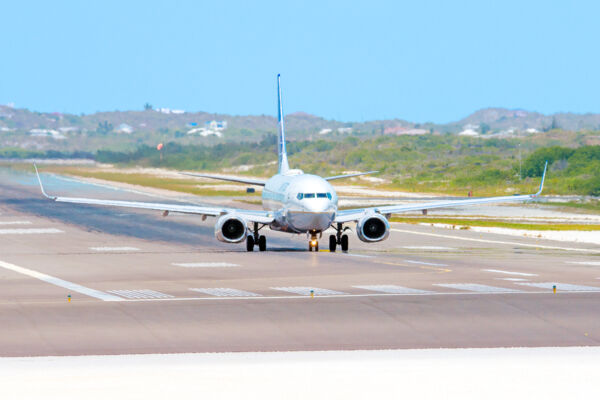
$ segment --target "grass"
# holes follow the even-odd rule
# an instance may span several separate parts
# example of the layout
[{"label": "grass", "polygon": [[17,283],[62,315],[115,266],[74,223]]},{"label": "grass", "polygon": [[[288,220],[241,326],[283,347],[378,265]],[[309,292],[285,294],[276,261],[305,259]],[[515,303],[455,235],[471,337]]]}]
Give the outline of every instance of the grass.
[{"label": "grass", "polygon": [[584,202],[585,203],[573,201],[565,202],[548,202],[542,203],[545,205],[563,207],[581,209],[585,210],[600,211],[600,201],[596,201]]},{"label": "grass", "polygon": [[544,231],[596,231],[600,230],[600,225],[574,224],[556,224],[534,223],[517,223],[483,219],[478,220],[447,218],[441,218],[437,217],[433,218],[421,217],[392,217],[390,221],[395,222],[415,224],[419,223],[444,224],[453,225],[459,227],[493,227],[514,229]]}]

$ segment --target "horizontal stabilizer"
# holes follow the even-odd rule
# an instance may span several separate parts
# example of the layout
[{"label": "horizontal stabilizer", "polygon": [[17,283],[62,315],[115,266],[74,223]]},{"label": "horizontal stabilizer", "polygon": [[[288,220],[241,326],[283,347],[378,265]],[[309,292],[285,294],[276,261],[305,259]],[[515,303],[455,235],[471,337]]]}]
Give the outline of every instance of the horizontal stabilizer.
[{"label": "horizontal stabilizer", "polygon": [[181,174],[197,177],[204,178],[219,180],[234,182],[253,185],[261,186],[265,186],[266,182],[265,180],[261,180],[246,178],[237,177],[221,175],[213,175],[201,174],[195,173],[181,172]]},{"label": "horizontal stabilizer", "polygon": [[346,178],[354,177],[359,176],[376,173],[380,171],[368,171],[370,172],[365,172],[359,173],[349,174],[333,176],[324,178],[324,179],[328,181]]}]

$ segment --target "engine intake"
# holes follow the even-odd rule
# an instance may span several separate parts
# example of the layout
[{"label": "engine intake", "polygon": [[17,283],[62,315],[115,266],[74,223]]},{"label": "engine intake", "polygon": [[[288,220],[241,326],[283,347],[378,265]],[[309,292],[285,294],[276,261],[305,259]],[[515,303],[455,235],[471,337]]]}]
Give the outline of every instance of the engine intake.
[{"label": "engine intake", "polygon": [[245,220],[239,216],[235,215],[227,214],[220,217],[217,221],[215,227],[215,236],[219,241],[229,243],[238,243],[244,241],[247,236],[247,224]]},{"label": "engine intake", "polygon": [[357,235],[360,240],[364,242],[376,242],[384,240],[388,238],[390,226],[387,220],[383,215],[378,214],[374,214],[362,218],[357,224]]}]

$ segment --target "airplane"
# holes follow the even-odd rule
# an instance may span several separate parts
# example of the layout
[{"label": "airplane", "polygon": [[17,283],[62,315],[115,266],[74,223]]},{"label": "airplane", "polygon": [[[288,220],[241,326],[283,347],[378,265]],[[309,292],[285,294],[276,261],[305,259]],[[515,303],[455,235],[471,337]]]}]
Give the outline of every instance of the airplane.
[{"label": "airplane", "polygon": [[55,196],[48,195],[45,191],[36,164],[34,167],[43,196],[56,202],[145,209],[162,211],[164,216],[170,212],[200,215],[204,220],[207,216],[216,217],[215,234],[217,240],[227,243],[237,243],[246,242],[246,250],[250,252],[257,246],[260,252],[267,250],[266,237],[260,234],[260,230],[267,226],[272,230],[297,234],[306,234],[309,238],[308,251],[319,251],[318,240],[329,227],[333,228],[336,233],[329,236],[329,250],[334,253],[339,245],[344,253],[349,250],[349,238],[345,232],[350,229],[344,224],[355,223],[358,240],[370,243],[382,241],[388,238],[390,234],[389,220],[392,214],[416,211],[426,212],[431,209],[492,203],[527,201],[536,199],[542,193],[548,163],[546,162],[538,191],[534,194],[491,197],[429,202],[405,205],[396,205],[338,210],[338,195],[330,182],[335,180],[365,175],[377,172],[373,171],[325,177],[305,173],[299,169],[290,169],[287,157],[280,73],[277,77],[278,119],[278,173],[267,180],[252,179],[239,177],[227,177],[196,173],[181,173],[190,176],[230,181],[252,185],[263,186],[262,199],[263,210],[250,210],[216,206],[198,206]]}]

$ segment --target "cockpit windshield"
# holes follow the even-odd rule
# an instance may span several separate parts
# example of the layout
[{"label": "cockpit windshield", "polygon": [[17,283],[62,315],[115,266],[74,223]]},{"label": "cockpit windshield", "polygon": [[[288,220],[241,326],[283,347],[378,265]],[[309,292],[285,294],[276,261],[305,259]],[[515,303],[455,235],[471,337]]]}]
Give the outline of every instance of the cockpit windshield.
[{"label": "cockpit windshield", "polygon": [[328,193],[299,193],[297,194],[297,198],[298,200],[307,199],[322,198],[326,198],[330,200],[332,199],[332,197],[331,193],[327,192]]}]

